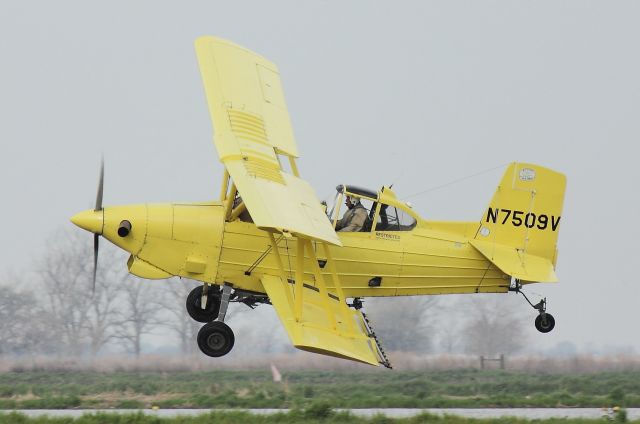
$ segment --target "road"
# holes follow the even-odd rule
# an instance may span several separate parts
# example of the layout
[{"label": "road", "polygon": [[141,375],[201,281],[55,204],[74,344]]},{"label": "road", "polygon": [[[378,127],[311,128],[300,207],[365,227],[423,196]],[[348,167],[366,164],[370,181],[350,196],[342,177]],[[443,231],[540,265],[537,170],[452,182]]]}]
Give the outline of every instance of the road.
[{"label": "road", "polygon": [[[464,409],[460,408],[450,409],[436,409],[385,408],[387,409],[338,409],[338,411],[348,411],[355,415],[368,417],[381,414],[394,418],[403,418],[410,417],[426,412],[441,415],[455,415],[472,418],[493,418],[510,416],[515,417],[531,419],[560,418],[600,418],[606,412],[599,408],[508,408]],[[145,409],[140,410],[128,409],[81,410],[64,409],[66,410],[15,410],[30,417],[36,417],[46,415],[53,417],[78,417],[84,414],[100,413],[127,414],[141,412],[147,415],[154,415],[160,417],[192,416],[204,414],[214,411],[244,411],[256,414],[270,414],[290,411],[286,409],[219,409],[215,410],[205,409],[161,409],[157,410]],[[640,419],[640,408],[631,408],[626,411],[629,420]],[[3,412],[8,413],[13,411],[5,410]]]}]

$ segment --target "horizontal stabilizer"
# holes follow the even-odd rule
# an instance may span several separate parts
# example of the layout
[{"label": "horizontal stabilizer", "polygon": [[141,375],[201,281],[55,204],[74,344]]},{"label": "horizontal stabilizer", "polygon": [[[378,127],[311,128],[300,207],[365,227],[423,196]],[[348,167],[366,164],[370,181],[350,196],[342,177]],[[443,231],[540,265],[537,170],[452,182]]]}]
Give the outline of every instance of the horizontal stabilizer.
[{"label": "horizontal stabilizer", "polygon": [[518,279],[526,281],[543,282],[557,282],[558,280],[554,270],[554,266],[549,259],[526,253],[514,247],[511,247],[492,242],[477,240],[471,240],[470,243],[504,273]]}]

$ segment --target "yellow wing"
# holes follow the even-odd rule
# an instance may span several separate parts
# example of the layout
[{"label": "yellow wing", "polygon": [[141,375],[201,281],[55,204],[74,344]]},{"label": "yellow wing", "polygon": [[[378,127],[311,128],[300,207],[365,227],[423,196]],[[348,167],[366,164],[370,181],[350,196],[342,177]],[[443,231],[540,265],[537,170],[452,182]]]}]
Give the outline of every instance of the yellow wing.
[{"label": "yellow wing", "polygon": [[288,232],[337,245],[341,243],[323,211],[312,187],[299,177],[283,171],[279,155],[285,155],[287,160],[299,156],[294,138],[277,68],[273,63],[254,53],[230,42],[213,37],[202,37],[197,39],[195,45],[211,116],[215,130],[214,142],[220,158],[234,182],[256,225],[261,228]]},{"label": "yellow wing", "polygon": [[[268,295],[294,346],[300,349],[312,352],[361,362],[373,365],[378,365],[387,361],[379,351],[374,339],[368,335],[368,331],[363,316],[360,311],[351,309],[334,295],[328,294],[326,300],[316,287],[309,285],[304,285],[304,298],[301,318],[296,321],[294,307],[290,301],[294,295],[294,282],[285,282],[279,277],[264,275],[261,281]],[[329,313],[333,319],[328,318]]]}]

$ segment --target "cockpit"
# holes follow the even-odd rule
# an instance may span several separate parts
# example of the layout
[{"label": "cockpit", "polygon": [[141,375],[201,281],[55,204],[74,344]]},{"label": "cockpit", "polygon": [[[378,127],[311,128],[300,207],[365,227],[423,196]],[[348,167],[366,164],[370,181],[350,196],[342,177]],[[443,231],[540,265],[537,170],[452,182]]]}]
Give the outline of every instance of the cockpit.
[{"label": "cockpit", "polygon": [[[409,204],[398,199],[389,187],[383,187],[379,192],[351,185],[338,185],[333,199],[329,204],[323,203],[328,218],[336,231],[345,232],[362,232],[383,231],[388,232],[409,231],[416,227],[418,216],[411,208]],[[254,222],[238,192],[236,194],[231,209],[230,220],[238,219],[244,222]],[[358,216],[350,224],[343,221],[350,220],[350,215],[355,215],[354,211]],[[350,211],[354,207],[359,210]]]},{"label": "cockpit", "polygon": [[411,231],[417,224],[417,216],[408,204],[399,200],[389,187],[384,187],[378,192],[367,189],[349,185],[338,185],[332,203],[327,205],[327,215],[335,229],[339,231],[341,222],[349,212],[349,201],[360,205],[366,212],[366,217],[363,224],[356,227],[349,227],[349,231],[367,232],[374,231]]}]

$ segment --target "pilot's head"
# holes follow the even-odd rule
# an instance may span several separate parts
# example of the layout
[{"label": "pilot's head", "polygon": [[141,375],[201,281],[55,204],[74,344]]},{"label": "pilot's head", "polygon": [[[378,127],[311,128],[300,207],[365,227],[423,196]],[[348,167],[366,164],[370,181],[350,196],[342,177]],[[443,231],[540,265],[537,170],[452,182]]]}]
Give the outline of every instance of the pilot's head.
[{"label": "pilot's head", "polygon": [[345,201],[345,203],[349,210],[356,206],[360,203],[360,200],[357,198],[347,195]]}]

